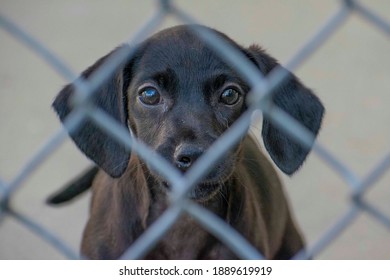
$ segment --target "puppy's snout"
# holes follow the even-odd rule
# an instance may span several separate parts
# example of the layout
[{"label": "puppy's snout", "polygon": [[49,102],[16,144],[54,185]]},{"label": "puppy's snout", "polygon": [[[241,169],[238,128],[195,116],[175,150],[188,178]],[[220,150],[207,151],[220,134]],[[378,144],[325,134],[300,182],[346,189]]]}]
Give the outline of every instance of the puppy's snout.
[{"label": "puppy's snout", "polygon": [[196,145],[190,144],[180,144],[176,149],[174,154],[174,158],[175,164],[180,170],[184,172],[188,170],[197,159],[198,158],[203,154],[204,150],[204,149]]}]

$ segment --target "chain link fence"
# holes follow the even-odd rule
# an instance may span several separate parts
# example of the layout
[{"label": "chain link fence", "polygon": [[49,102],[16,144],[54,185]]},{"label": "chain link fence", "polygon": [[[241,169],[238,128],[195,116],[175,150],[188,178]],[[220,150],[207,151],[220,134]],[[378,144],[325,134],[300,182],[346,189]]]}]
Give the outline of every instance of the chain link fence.
[{"label": "chain link fence", "polygon": [[[125,253],[121,258],[130,259],[142,258],[166,233],[182,213],[190,214],[199,224],[217,237],[242,259],[261,259],[262,255],[257,251],[240,235],[214,215],[186,198],[187,192],[228,149],[245,133],[252,123],[254,115],[261,111],[269,117],[285,131],[306,145],[310,145],[313,135],[284,112],[274,106],[268,106],[270,92],[287,77],[282,69],[276,69],[265,78],[260,77],[252,65],[235,50],[226,45],[222,39],[206,31],[199,32],[194,30],[198,36],[213,48],[223,59],[243,76],[252,87],[250,106],[246,112],[196,163],[183,177],[171,166],[142,143],[132,138],[117,124],[110,117],[90,103],[92,94],[113,72],[122,61],[132,55],[133,48],[124,49],[104,63],[93,75],[88,82],[77,79],[77,74],[70,70],[66,63],[50,52],[45,45],[39,42],[30,34],[22,30],[17,23],[0,14],[0,27],[33,51],[60,75],[69,81],[76,81],[77,95],[77,105],[64,123],[68,131],[75,130],[86,117],[90,119],[118,141],[125,145],[163,174],[172,185],[172,203],[168,209]],[[383,212],[373,203],[366,200],[366,193],[390,169],[390,150],[383,154],[383,157],[362,179],[335,154],[329,151],[326,145],[316,142],[313,147],[313,152],[336,174],[343,180],[348,189],[350,200],[346,210],[322,235],[318,240],[308,245],[307,252],[296,255],[296,258],[314,258],[341,234],[357,218],[359,213],[364,212],[389,230],[390,226],[390,215]],[[11,217],[36,234],[68,258],[75,259],[79,258],[78,253],[73,250],[55,234],[36,220],[29,217],[16,209],[11,202],[15,193],[65,140],[69,137],[65,130],[61,128],[26,162],[15,177],[10,182],[0,178],[0,227],[4,217]],[[352,14],[357,14],[373,24],[378,31],[390,37],[390,23],[378,15],[367,5],[363,5],[358,1],[339,1],[339,8],[284,66],[290,70],[295,70],[312,57],[313,53],[329,39]],[[166,17],[173,17],[183,23],[200,23],[186,11],[179,8],[172,0],[156,1],[157,7],[153,16],[128,40],[129,46],[146,38],[158,28]]]}]

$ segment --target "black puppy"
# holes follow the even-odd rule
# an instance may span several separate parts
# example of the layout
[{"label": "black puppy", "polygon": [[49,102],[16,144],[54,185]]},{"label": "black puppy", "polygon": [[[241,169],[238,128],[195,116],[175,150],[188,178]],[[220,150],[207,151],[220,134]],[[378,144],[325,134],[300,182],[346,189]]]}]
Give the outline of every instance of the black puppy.
[{"label": "black puppy", "polygon": [[[183,172],[187,171],[192,165],[210,146],[247,108],[246,98],[250,88],[241,77],[192,32],[189,27],[184,25],[163,30],[136,46],[136,54],[117,69],[116,73],[95,93],[95,103],[115,119],[124,127]],[[53,198],[53,202],[63,200],[61,196],[68,192],[66,200],[92,184],[93,195],[90,216],[82,241],[82,255],[94,259],[111,259],[119,257],[169,205],[167,194],[169,187],[164,178],[154,171],[134,153],[129,152],[90,121],[86,121],[81,128],[71,135],[77,146],[100,168],[94,168],[71,185],[77,189],[71,195],[68,190]],[[223,219],[245,237],[269,259],[290,258],[303,248],[303,241],[293,221],[279,180],[272,166],[263,154],[253,138],[247,135],[233,148],[225,156],[193,190],[188,196]],[[145,256],[149,259],[231,259],[236,257],[225,245],[198,225],[191,217],[183,215],[154,249]],[[316,135],[319,130],[324,109],[317,97],[290,72],[288,80],[273,93],[273,102],[306,127]],[[299,168],[309,151],[295,142],[264,117],[262,133],[265,146],[276,165],[285,173],[291,174]],[[225,39],[227,43],[239,50],[266,76],[279,63],[256,45],[243,48],[223,34],[200,25],[191,28],[208,29]],[[62,121],[72,111],[69,102],[74,92],[74,85],[67,85],[57,97],[53,105]],[[84,71],[82,75],[86,80],[115,50]]]}]

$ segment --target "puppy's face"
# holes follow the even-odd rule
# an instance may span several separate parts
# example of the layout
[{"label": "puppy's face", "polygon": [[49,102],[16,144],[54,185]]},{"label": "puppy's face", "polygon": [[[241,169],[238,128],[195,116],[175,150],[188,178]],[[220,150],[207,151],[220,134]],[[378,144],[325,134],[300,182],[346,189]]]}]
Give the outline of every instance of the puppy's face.
[{"label": "puppy's face", "polygon": [[[136,54],[121,64],[115,72],[94,93],[93,101],[95,106],[104,111],[124,128],[132,131],[134,135],[149,146],[182,172],[186,172],[223,132],[246,110],[246,95],[250,89],[230,66],[225,63],[204,43],[192,32],[193,28],[205,29],[216,34],[224,39],[226,43],[240,51],[266,76],[275,67],[283,68],[276,61],[255,44],[246,49],[240,46],[223,34],[207,27],[182,25],[170,28],[159,32],[136,47]],[[111,176],[115,178],[122,176],[127,169],[131,153],[123,144],[118,142],[91,120],[86,119],[81,126],[70,134],[79,149]],[[291,73],[287,72],[287,79],[272,92],[273,105],[283,110],[315,135],[319,132],[324,109],[318,98]],[[277,127],[265,115],[263,119],[262,136],[266,148],[275,164],[286,174],[292,174],[300,167],[310,151],[310,147],[303,146]],[[229,179],[239,159],[239,143],[236,144],[216,166],[211,167],[210,172],[191,193],[191,197],[200,200],[207,200],[215,194],[224,182]],[[76,90],[73,84],[68,84],[58,95],[52,104],[63,122],[72,111],[71,100]],[[82,73],[82,78],[88,80],[95,71],[103,66],[106,60],[128,46],[122,46],[102,58]],[[166,180],[155,171],[149,170],[163,188],[167,188]]]},{"label": "puppy's face", "polygon": [[[182,30],[173,34],[160,33],[145,43],[137,58],[123,75],[131,75],[131,81],[126,89],[129,124],[137,137],[161,155],[173,165],[183,172],[187,171],[194,163],[211,145],[242,113],[246,108],[245,98],[249,88],[236,73],[202,42],[187,30]],[[221,185],[231,175],[237,159],[237,147],[227,153],[224,159],[217,164],[194,190],[191,194],[193,198],[204,199],[215,193]],[[166,186],[165,180],[152,170],[153,175]]]}]

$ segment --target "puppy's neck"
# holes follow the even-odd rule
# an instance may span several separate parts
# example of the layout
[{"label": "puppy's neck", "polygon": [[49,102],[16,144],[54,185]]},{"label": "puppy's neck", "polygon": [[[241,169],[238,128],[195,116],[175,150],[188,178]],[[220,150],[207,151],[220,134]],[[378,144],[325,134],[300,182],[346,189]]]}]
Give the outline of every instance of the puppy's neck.
[{"label": "puppy's neck", "polygon": [[[177,221],[164,236],[155,249],[150,252],[146,257],[152,259],[217,259],[224,254],[225,256],[230,253],[219,241],[200,225],[201,224],[188,214],[183,213]],[[156,182],[152,182],[150,190],[151,194],[151,199],[148,217],[148,225],[152,224],[155,220],[159,218],[162,214],[169,206],[168,192],[164,191],[164,186],[160,185],[156,187]],[[221,218],[225,220],[228,212],[228,199],[226,193],[224,186],[221,190],[221,195],[216,195],[211,199],[200,203],[206,208]],[[235,258],[232,254],[230,258]],[[183,239],[187,242],[182,242]]]},{"label": "puppy's neck", "polygon": [[[218,259],[220,255],[229,255],[234,259],[234,255],[219,241],[215,238],[206,230],[193,218],[187,214],[183,213],[178,220],[168,232],[164,236],[155,249],[150,252],[146,258],[173,259],[206,259],[213,258]],[[127,190],[131,193],[142,192],[139,196],[137,209],[143,210],[138,212],[139,218],[142,222],[142,226],[145,230],[154,222],[159,218],[170,205],[168,193],[168,189],[150,173],[145,164],[134,164],[136,169],[132,169],[127,179],[132,181],[132,184],[126,184],[133,190]],[[235,175],[223,183],[217,194],[205,201],[196,202],[223,220],[232,225],[243,234],[248,237],[251,235],[248,228],[242,226],[247,219],[248,211],[245,206],[245,199],[248,195],[246,194],[245,189],[236,189],[241,184],[237,184]],[[185,237],[186,242],[177,242],[177,240],[183,240]]]}]

